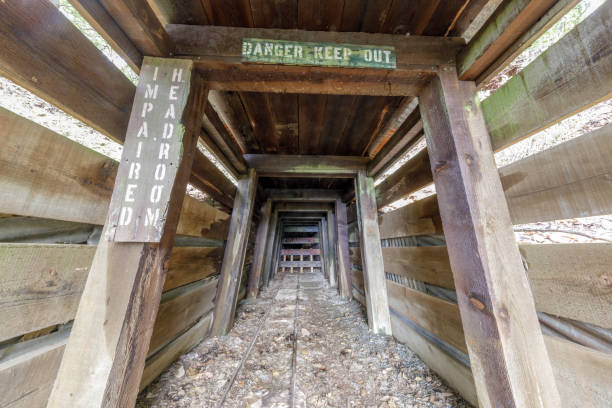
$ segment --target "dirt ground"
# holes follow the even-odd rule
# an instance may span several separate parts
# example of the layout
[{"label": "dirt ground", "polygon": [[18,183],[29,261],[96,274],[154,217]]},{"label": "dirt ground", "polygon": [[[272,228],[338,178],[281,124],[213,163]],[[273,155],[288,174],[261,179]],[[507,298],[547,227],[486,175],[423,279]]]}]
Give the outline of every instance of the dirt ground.
[{"label": "dirt ground", "polygon": [[242,302],[238,309],[234,327],[228,336],[209,338],[178,360],[139,396],[137,407],[416,407],[471,407],[450,389],[409,349],[392,338],[369,333],[363,310],[357,302],[343,300],[330,288],[320,273],[286,274],[277,278],[256,300]]}]

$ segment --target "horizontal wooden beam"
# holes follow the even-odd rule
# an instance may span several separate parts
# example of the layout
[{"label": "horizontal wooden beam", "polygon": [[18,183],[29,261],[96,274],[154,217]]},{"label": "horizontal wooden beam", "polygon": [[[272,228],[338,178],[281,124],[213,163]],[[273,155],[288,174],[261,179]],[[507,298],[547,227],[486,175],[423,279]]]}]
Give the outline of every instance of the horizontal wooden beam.
[{"label": "horizontal wooden beam", "polygon": [[[0,285],[3,289],[3,301],[0,307],[0,320],[4,322],[0,329],[0,342],[5,340],[58,324],[73,321],[95,251],[96,246],[84,245],[25,244],[0,244]],[[168,271],[164,286],[164,292],[187,284],[219,274],[223,248],[175,247],[170,256]]]},{"label": "horizontal wooden beam", "polygon": [[[488,66],[476,79],[476,83],[481,85],[485,84],[497,75],[537,40],[568,12],[580,2],[580,0],[557,0],[553,6],[543,15],[509,47],[491,63]],[[470,1],[470,6],[473,2],[474,1]],[[494,0],[499,2],[501,0]]]},{"label": "horizontal wooden beam", "polygon": [[305,248],[303,249],[281,249],[281,250],[280,254],[286,256],[290,256],[309,255],[307,256],[321,255],[321,249],[311,249]]},{"label": "horizontal wooden beam", "polygon": [[97,130],[117,140],[124,140],[131,107],[135,92],[135,87],[112,62],[101,53],[51,2],[40,0],[33,0],[25,2],[17,2],[9,6],[0,8],[0,47],[3,51],[0,55],[0,70],[1,74],[53,104]]},{"label": "horizontal wooden beam", "polygon": [[265,189],[265,193],[267,197],[274,201],[313,201],[332,202],[336,200],[336,198],[340,198],[341,192],[336,190],[320,189]]},{"label": "horizontal wooden beam", "polygon": [[381,239],[398,238],[420,235],[438,235],[443,234],[442,226],[436,196],[431,196],[415,202],[388,213],[381,214],[378,219]]},{"label": "horizontal wooden beam", "polygon": [[100,2],[121,28],[136,45],[143,55],[163,57],[170,57],[173,53],[173,44],[153,10],[148,2],[143,0],[98,0]]},{"label": "horizontal wooden beam", "polygon": [[[320,203],[314,202],[311,203],[307,202],[276,202],[274,206],[275,211],[282,212],[305,213],[315,213],[326,212],[327,210],[332,208],[331,204],[319,202]],[[291,214],[290,218],[295,218],[301,216],[298,214]],[[313,216],[312,215],[305,215],[307,216]],[[318,216],[320,215],[316,214]]]},{"label": "horizontal wooden beam", "polygon": [[302,226],[288,225],[284,225],[283,230],[285,232],[300,233],[304,232],[305,233],[314,233],[319,232],[319,227],[317,226]]},{"label": "horizontal wooden beam", "polygon": [[[399,35],[268,29],[211,26],[169,25],[165,27],[176,46],[176,55],[194,59],[207,78],[212,89],[261,92],[306,93],[416,96],[441,65],[454,64],[454,57],[465,44],[461,38],[407,36]],[[304,67],[284,65],[244,64],[241,57],[242,41],[244,37],[310,42],[345,43],[368,45],[386,45],[396,47],[397,70],[332,68],[328,67]]]},{"label": "horizontal wooden beam", "polygon": [[402,124],[394,135],[385,143],[377,154],[368,164],[368,174],[373,177],[383,173],[403,156],[423,135],[423,127],[420,118],[420,113],[418,109],[415,109]]},{"label": "horizontal wooden beam", "polygon": [[427,365],[431,369],[435,372],[465,399],[473,405],[478,407],[478,400],[471,370],[461,362],[451,356],[443,349],[429,341],[423,335],[422,331],[417,331],[417,328],[407,323],[405,318],[399,314],[393,309],[391,309],[391,321],[393,332],[393,336],[399,341],[409,346]]},{"label": "horizontal wooden beam", "polygon": [[279,263],[279,267],[301,268],[302,267],[315,267],[320,268],[322,264],[321,261],[282,261]]},{"label": "horizontal wooden beam", "polygon": [[[50,2],[43,0],[31,0],[26,2],[16,2],[10,7],[0,7],[0,47],[3,51],[0,55],[0,74],[11,80],[121,144],[125,138],[129,117],[136,88],[116,66],[104,55]],[[225,191],[226,182],[222,182],[223,174],[202,155],[198,154],[193,162],[195,176],[189,181],[216,200],[218,190]],[[132,17],[145,17],[133,13],[137,0],[124,3],[109,0],[104,6],[115,3],[120,7],[129,7]],[[204,184],[203,180],[213,180]]]},{"label": "horizontal wooden beam", "polygon": [[557,0],[511,0],[502,3],[476,35],[471,39],[466,48],[461,51],[457,57],[457,70],[461,80],[474,80],[517,39],[544,15]]},{"label": "horizontal wooden beam", "polygon": [[139,73],[142,64],[143,56],[140,51],[132,41],[124,32],[114,19],[102,5],[98,0],[69,0],[82,17],[104,38],[114,51],[120,55],[136,73]]},{"label": "horizontal wooden beam", "polygon": [[[15,355],[4,356],[3,360],[0,364],[0,406],[7,406],[18,408],[45,408],[46,404],[58,370],[70,330],[64,330],[23,344],[23,349],[15,350]],[[207,313],[197,323],[190,327],[184,327],[188,329],[147,359],[140,387],[141,391],[147,386],[179,357],[201,342],[207,336],[213,313]]]},{"label": "horizontal wooden beam", "polygon": [[543,221],[611,214],[612,212],[612,135],[612,123],[604,127],[511,164],[500,169],[500,175],[513,222],[519,224],[537,221]]},{"label": "horizontal wooden beam", "polygon": [[[612,318],[609,313],[610,297],[606,290],[606,285],[601,279],[607,272],[607,267],[612,261],[612,244],[546,244],[544,245],[520,245],[520,251],[525,263],[536,305],[538,311],[594,324],[607,328],[612,328]],[[450,266],[446,246],[426,247],[383,248],[385,272],[403,276],[430,284],[454,290],[455,286]],[[359,258],[353,259],[358,262]]]},{"label": "horizontal wooden beam", "polygon": [[425,186],[433,182],[428,153],[426,149],[424,149],[409,160],[405,164],[376,187],[377,208],[382,208],[394,202],[399,199],[403,198]]},{"label": "horizontal wooden beam", "polygon": [[612,96],[612,54],[610,50],[610,38],[612,38],[612,27],[609,23],[612,19],[612,3],[605,2],[589,16],[490,96],[481,103],[491,138],[493,149],[498,150],[536,133],[562,120]]},{"label": "horizontal wooden beam", "polygon": [[318,156],[296,155],[278,155],[256,154],[247,154],[243,156],[249,168],[253,168],[260,176],[293,177],[334,177],[347,178],[354,177],[357,171],[364,169],[368,161],[368,158],[353,156]]},{"label": "horizontal wooden beam", "polygon": [[[612,187],[607,181],[612,175],[612,149],[609,141],[612,136],[612,125],[607,125],[602,128],[523,159],[499,169],[500,176],[513,223],[516,224],[609,214],[612,210]],[[419,233],[432,234],[432,226],[436,233],[441,233],[436,197],[432,196],[378,217],[382,234],[389,238],[414,235]],[[421,184],[432,180],[431,174],[421,169],[411,172],[400,170],[401,177],[393,194],[387,193],[393,200],[406,196],[406,191],[414,190],[398,188],[420,180]]]},{"label": "horizontal wooden beam", "polygon": [[[4,213],[100,225],[104,224],[118,167],[118,162],[83,146],[67,138],[4,109],[0,108],[0,135],[4,143],[0,153],[0,212]],[[178,228],[180,234],[226,240],[229,223],[229,215],[187,195],[184,201]],[[210,163],[205,157],[203,162]]]},{"label": "horizontal wooden beam", "polygon": [[[610,374],[612,370],[612,358],[609,354],[597,351],[564,340],[543,336],[564,407],[584,406],[583,401],[588,401],[588,406],[597,407],[604,407],[608,405],[610,394],[609,383],[612,378]],[[403,318],[403,322],[396,320],[396,324],[406,325],[406,319],[412,323],[412,327],[417,327],[421,331],[419,335],[423,338],[423,329],[450,344],[464,339],[459,309],[456,305],[388,281],[390,306]],[[431,317],[436,315],[447,324],[443,325]],[[407,345],[411,348],[413,339],[409,339]],[[465,342],[458,349],[466,350]],[[427,345],[431,348],[431,343],[427,340]],[[426,309],[428,313],[423,313]]]},{"label": "horizontal wooden beam", "polygon": [[285,244],[316,244],[320,242],[319,238],[317,237],[290,237],[286,238],[283,238],[282,243]]}]

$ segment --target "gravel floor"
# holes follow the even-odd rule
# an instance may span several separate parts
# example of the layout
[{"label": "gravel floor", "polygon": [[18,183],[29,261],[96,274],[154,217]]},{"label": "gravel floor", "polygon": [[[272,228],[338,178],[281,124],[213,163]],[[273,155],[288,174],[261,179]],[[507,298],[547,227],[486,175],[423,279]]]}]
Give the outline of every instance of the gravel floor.
[{"label": "gravel floor", "polygon": [[335,290],[330,289],[320,273],[287,274],[279,276],[256,300],[242,302],[238,310],[234,327],[228,336],[209,338],[177,361],[139,396],[137,407],[390,407],[468,407],[471,406],[454,393],[409,349],[392,338],[369,333],[363,310],[357,302],[341,300]]}]

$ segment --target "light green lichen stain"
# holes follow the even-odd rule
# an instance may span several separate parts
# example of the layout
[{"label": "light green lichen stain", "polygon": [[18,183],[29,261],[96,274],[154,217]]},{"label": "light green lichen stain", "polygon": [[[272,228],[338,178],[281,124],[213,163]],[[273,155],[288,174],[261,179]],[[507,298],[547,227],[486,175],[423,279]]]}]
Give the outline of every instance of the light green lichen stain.
[{"label": "light green lichen stain", "polygon": [[269,64],[317,66],[364,68],[396,69],[396,58],[394,46],[358,45],[348,44],[303,42],[250,38],[244,38],[242,45],[242,61]]}]

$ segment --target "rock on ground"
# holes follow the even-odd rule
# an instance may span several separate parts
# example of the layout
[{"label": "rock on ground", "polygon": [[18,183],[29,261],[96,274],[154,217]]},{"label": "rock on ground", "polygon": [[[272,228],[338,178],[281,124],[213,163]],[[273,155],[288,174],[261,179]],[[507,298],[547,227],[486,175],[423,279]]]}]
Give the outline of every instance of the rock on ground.
[{"label": "rock on ground", "polygon": [[467,407],[471,406],[450,389],[410,350],[390,337],[369,333],[363,310],[358,303],[341,299],[335,289],[331,289],[320,273],[286,274],[271,282],[270,287],[263,290],[258,299],[242,302],[238,309],[235,325],[228,336],[209,338],[178,360],[138,397],[137,407],[337,407]]}]

